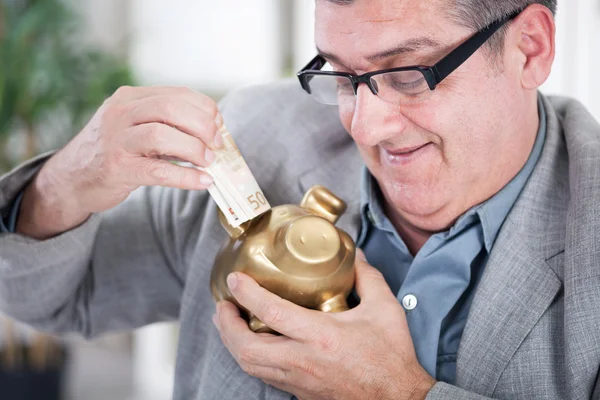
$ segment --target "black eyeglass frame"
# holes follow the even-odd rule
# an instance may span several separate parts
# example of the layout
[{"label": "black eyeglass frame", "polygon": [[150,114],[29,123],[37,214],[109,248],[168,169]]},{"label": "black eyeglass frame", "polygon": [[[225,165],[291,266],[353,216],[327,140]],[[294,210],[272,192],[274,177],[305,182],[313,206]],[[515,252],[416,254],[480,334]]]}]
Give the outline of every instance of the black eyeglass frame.
[{"label": "black eyeglass frame", "polygon": [[422,73],[430,89],[433,90],[448,76],[465,62],[495,33],[505,24],[518,16],[524,10],[520,10],[512,14],[492,23],[472,36],[453,50],[433,66],[410,66],[373,71],[360,75],[355,75],[350,73],[329,71],[320,71],[328,61],[322,56],[318,55],[307,64],[297,75],[303,89],[309,94],[311,94],[308,77],[317,75],[340,76],[349,78],[352,84],[355,96],[357,93],[359,84],[364,82],[375,96],[379,91],[370,78],[374,76],[391,72],[412,71],[418,71]]}]

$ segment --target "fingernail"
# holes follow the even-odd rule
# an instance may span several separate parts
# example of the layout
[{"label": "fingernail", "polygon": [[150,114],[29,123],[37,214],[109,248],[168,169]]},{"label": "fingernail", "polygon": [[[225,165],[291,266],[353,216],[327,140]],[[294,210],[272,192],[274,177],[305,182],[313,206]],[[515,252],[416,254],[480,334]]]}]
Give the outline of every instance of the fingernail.
[{"label": "fingernail", "polygon": [[200,178],[200,184],[207,187],[213,184],[213,179],[210,175],[202,174]]},{"label": "fingernail", "polygon": [[216,115],[215,122],[218,130],[219,129],[220,129],[224,123],[222,115],[220,113]]},{"label": "fingernail", "polygon": [[206,148],[205,153],[205,159],[209,166],[210,165],[215,161],[215,155],[213,151],[209,148]]},{"label": "fingernail", "polygon": [[217,132],[213,143],[215,148],[218,149],[222,147],[224,143],[223,140],[221,133]]},{"label": "fingernail", "polygon": [[216,312],[214,315],[213,313],[212,320],[214,325],[218,328],[219,327],[218,320]]},{"label": "fingernail", "polygon": [[230,290],[235,290],[238,284],[238,279],[235,273],[232,273],[228,275],[227,279],[227,283]]}]

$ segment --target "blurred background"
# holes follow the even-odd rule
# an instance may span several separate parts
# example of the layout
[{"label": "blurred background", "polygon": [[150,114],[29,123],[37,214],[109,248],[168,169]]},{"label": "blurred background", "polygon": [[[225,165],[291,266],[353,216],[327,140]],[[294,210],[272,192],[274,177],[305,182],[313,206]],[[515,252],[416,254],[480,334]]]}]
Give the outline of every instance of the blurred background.
[{"label": "blurred background", "polygon": [[[0,0],[0,174],[33,155],[60,147],[80,129],[102,101],[121,85],[187,85],[218,100],[232,88],[290,77],[314,56],[313,31],[313,0],[87,0]],[[0,320],[0,398],[11,400],[7,388],[36,387],[45,391],[43,397],[20,395],[19,399],[53,399],[50,394],[59,382],[64,382],[63,399],[153,400],[169,398],[172,390],[175,349],[177,341],[177,324],[157,324],[131,333],[110,335],[87,343],[77,338],[56,339],[41,335],[5,318]],[[600,62],[600,0],[559,0],[557,58],[551,77],[542,90],[549,94],[560,94],[579,98],[600,120],[600,82],[597,78]]]}]

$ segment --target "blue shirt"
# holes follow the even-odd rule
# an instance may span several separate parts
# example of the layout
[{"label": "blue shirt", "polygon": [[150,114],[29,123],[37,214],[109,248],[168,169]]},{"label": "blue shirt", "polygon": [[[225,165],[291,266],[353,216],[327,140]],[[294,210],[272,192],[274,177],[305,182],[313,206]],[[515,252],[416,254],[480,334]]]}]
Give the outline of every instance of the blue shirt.
[{"label": "blue shirt", "polygon": [[487,201],[468,210],[449,230],[432,235],[413,258],[406,245],[384,213],[381,193],[376,181],[365,167],[363,174],[361,208],[362,226],[357,244],[364,251],[369,263],[380,270],[400,303],[404,306],[411,335],[419,362],[428,373],[438,380],[453,384],[455,380],[457,352],[475,291],[498,233],[505,219],[525,185],[540,157],[546,134],[546,118],[543,103],[539,101],[540,126],[531,154],[521,171],[500,191]]}]

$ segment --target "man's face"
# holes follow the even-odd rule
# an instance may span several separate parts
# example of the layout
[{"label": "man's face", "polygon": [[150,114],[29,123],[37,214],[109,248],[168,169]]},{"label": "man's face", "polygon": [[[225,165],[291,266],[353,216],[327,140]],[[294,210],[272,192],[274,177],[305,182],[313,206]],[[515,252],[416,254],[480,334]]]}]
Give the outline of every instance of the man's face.
[{"label": "man's face", "polygon": [[[532,139],[517,128],[526,124],[523,110],[531,110],[531,93],[527,94],[521,89],[516,55],[506,52],[503,66],[495,68],[481,48],[465,63],[441,83],[423,102],[416,104],[389,104],[372,94],[367,85],[361,84],[354,103],[339,105],[340,120],[353,138],[367,166],[381,186],[388,207],[402,219],[424,230],[435,231],[446,229],[460,215],[474,205],[484,201],[499,190],[514,174],[510,167],[524,152],[518,150]],[[325,0],[316,0],[316,44],[321,52],[333,56],[326,57],[335,70],[358,74],[381,69],[413,65],[432,65],[474,33],[452,21],[443,11],[445,0],[357,0],[354,5],[340,6]],[[395,49],[401,46],[410,47],[404,52],[372,60],[371,55]],[[409,43],[423,38],[438,45],[413,45]]]}]

